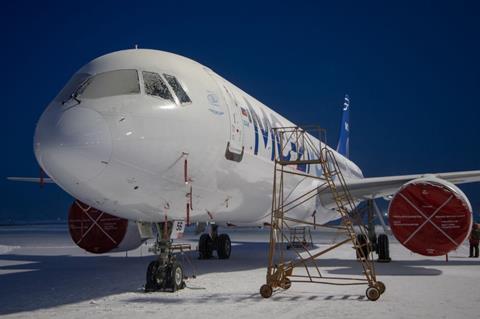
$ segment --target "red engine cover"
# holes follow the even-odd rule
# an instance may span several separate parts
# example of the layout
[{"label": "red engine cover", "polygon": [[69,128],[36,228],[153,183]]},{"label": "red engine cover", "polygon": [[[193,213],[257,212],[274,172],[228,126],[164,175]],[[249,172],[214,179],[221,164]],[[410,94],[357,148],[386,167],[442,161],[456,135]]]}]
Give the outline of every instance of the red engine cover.
[{"label": "red engine cover", "polygon": [[69,229],[72,240],[80,247],[89,252],[98,254],[108,252],[116,248],[122,241],[126,233],[128,224],[128,220],[119,217],[113,216],[82,203],[79,201],[75,201],[70,208],[69,212],[68,221]]},{"label": "red engine cover", "polygon": [[472,213],[468,200],[460,190],[456,191],[453,187],[449,187],[443,181],[417,180],[403,186],[392,199],[389,209],[389,221],[393,234],[402,245],[414,252],[428,256],[437,256],[444,255],[460,246],[469,233],[472,221]]}]

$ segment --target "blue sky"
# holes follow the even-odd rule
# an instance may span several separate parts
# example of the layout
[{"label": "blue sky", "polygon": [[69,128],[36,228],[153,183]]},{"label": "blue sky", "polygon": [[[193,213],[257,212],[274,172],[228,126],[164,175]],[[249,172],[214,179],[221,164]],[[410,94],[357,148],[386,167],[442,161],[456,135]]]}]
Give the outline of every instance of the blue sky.
[{"label": "blue sky", "polygon": [[[294,122],[301,124],[319,124],[327,129],[329,142],[335,144],[338,134],[343,96],[347,92],[351,98],[351,158],[363,169],[365,176],[375,176],[480,169],[479,117],[478,96],[480,89],[480,7],[477,1],[397,1],[324,1],[221,2],[129,1],[33,2],[18,1],[0,4],[1,47],[4,73],[0,79],[3,99],[3,109],[7,116],[1,127],[6,144],[0,162],[1,220],[50,219],[65,218],[72,199],[57,187],[50,185],[42,189],[36,185],[7,182],[3,177],[13,175],[37,176],[39,171],[32,149],[34,127],[42,111],[75,71],[90,60],[108,52],[135,47],[159,49],[187,56],[204,64]],[[480,184],[461,187],[469,196],[475,211],[480,211]]]}]

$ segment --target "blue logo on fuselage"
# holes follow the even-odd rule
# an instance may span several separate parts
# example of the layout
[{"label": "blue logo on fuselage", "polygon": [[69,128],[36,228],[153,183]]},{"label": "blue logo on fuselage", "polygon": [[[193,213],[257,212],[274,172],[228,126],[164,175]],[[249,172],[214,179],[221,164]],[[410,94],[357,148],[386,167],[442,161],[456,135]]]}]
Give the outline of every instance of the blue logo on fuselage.
[{"label": "blue logo on fuselage", "polygon": [[[307,159],[311,158],[309,152],[306,152],[303,146],[298,147],[297,143],[291,142],[288,144],[289,148],[287,154],[284,153],[287,149],[282,150],[281,142],[279,136],[273,131],[270,120],[264,110],[260,108],[262,117],[261,119],[247,99],[244,99],[251,114],[254,127],[254,134],[255,138],[254,145],[254,155],[258,155],[260,144],[260,133],[263,141],[263,150],[267,149],[269,142],[271,143],[271,152],[270,159],[272,162],[275,158],[275,146],[281,159],[287,161],[291,160],[293,155],[295,160],[303,160],[306,153]],[[307,163],[297,164],[297,170],[304,172],[310,172],[310,167]],[[281,126],[281,123],[272,114],[272,119],[275,125]]]}]

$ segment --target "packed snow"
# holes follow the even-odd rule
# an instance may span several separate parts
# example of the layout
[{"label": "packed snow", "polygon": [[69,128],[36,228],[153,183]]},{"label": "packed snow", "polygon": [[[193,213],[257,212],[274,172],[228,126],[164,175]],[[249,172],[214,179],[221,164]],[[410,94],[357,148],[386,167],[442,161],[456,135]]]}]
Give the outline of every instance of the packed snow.
[{"label": "packed snow", "polygon": [[[392,318],[476,318],[480,310],[480,260],[468,258],[468,247],[466,243],[449,256],[448,262],[442,257],[426,257],[413,254],[391,239],[391,263],[376,263],[377,278],[386,284],[386,291],[376,303],[365,299],[365,286],[337,286],[293,283],[289,290],[279,290],[269,299],[263,299],[259,294],[259,288],[265,281],[268,241],[268,231],[257,229],[228,229],[234,245],[231,258],[227,260],[198,260],[194,251],[187,253],[194,267],[184,260],[186,275],[191,277],[195,271],[196,279],[187,279],[187,288],[174,293],[159,292],[143,293],[146,266],[153,258],[145,245],[128,253],[115,253],[96,256],[82,251],[72,243],[65,226],[16,226],[0,227],[0,316],[8,318],[117,318],[275,318]],[[355,276],[361,273],[351,246],[345,245],[325,255],[320,264],[325,274],[333,276]],[[314,232],[314,243],[321,246],[331,243],[337,236],[331,232]],[[188,233],[184,241],[195,245],[197,236]]]}]

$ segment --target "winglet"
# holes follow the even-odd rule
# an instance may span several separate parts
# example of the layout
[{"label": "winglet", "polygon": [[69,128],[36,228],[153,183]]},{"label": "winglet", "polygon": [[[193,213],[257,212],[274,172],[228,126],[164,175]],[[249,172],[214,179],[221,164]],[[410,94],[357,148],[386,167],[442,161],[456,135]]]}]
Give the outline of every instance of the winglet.
[{"label": "winglet", "polygon": [[349,112],[350,100],[348,95],[345,95],[343,106],[342,120],[341,122],[340,133],[338,143],[336,150],[339,153],[348,158],[349,158]]}]

